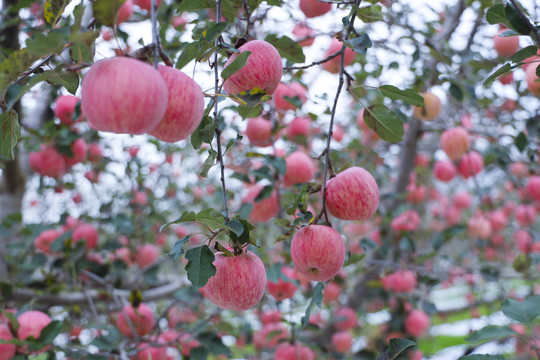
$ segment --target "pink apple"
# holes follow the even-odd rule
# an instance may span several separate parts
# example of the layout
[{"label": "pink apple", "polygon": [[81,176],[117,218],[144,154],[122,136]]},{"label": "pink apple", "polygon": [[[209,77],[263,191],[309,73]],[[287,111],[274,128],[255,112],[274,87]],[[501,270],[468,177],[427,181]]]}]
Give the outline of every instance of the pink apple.
[{"label": "pink apple", "polygon": [[155,262],[159,258],[161,251],[158,247],[152,244],[144,244],[139,246],[135,255],[134,260],[137,265],[141,268],[143,268]]},{"label": "pink apple", "polygon": [[309,347],[298,344],[293,345],[289,343],[284,342],[279,345],[276,350],[274,356],[274,360],[315,360],[315,354]]},{"label": "pink apple", "polygon": [[245,131],[245,135],[249,138],[250,144],[254,146],[267,147],[272,145],[271,139],[272,133],[272,122],[262,117],[258,117],[256,118],[251,118],[247,120],[247,126]]},{"label": "pink apple", "polygon": [[292,31],[292,33],[300,46],[305,47],[311,46],[314,42],[315,34],[315,30],[310,27],[304,23],[296,23]]},{"label": "pink apple", "polygon": [[85,161],[87,157],[87,152],[88,148],[86,143],[83,138],[79,138],[71,144],[70,148],[72,155],[70,156],[63,155],[65,163],[67,167],[71,167],[78,163]]},{"label": "pink apple", "polygon": [[141,61],[125,57],[117,57],[98,61],[92,65],[83,80],[81,93],[83,110],[91,127],[97,130],[117,133],[138,134],[148,133],[156,128],[163,118],[167,109],[168,97],[167,85],[160,73],[151,66]]},{"label": "pink apple", "polygon": [[100,162],[103,158],[103,152],[100,145],[97,143],[92,143],[88,144],[88,160],[91,162],[95,163]]},{"label": "pink apple", "polygon": [[288,338],[288,332],[285,326],[278,322],[274,322],[265,325],[259,330],[253,333],[253,343],[256,349],[271,348],[275,348],[279,342]]},{"label": "pink apple", "polygon": [[75,96],[71,95],[61,95],[56,99],[55,104],[54,115],[63,123],[69,126],[74,123],[73,119],[73,115],[77,104],[79,102],[79,98]]},{"label": "pink apple", "polygon": [[28,311],[21,314],[17,319],[19,326],[17,333],[17,338],[20,340],[25,340],[32,336],[35,340],[39,338],[42,330],[53,321],[47,314],[40,311]]},{"label": "pink apple", "polygon": [[336,352],[341,353],[346,353],[350,351],[352,347],[353,338],[349,331],[339,331],[335,333],[333,333],[331,341],[333,346]]},{"label": "pink apple", "polygon": [[93,225],[89,224],[84,224],[84,223],[77,226],[73,232],[72,236],[74,244],[80,240],[85,239],[86,241],[86,248],[89,250],[96,247],[98,243],[98,239],[99,235],[97,229]]},{"label": "pink apple", "polygon": [[334,313],[333,318],[334,327],[337,329],[342,331],[351,329],[358,326],[358,318],[355,310],[349,307],[344,307],[339,309]]},{"label": "pink apple", "polygon": [[295,117],[287,126],[287,134],[288,138],[292,141],[296,141],[300,138],[306,138],[310,135],[311,127],[312,122],[310,118],[304,117]]},{"label": "pink apple", "polygon": [[436,179],[443,182],[448,182],[452,180],[456,176],[457,172],[455,165],[451,162],[447,160],[436,161],[433,168],[433,173]]},{"label": "pink apple", "polygon": [[292,298],[297,290],[297,286],[291,282],[285,281],[280,277],[277,282],[268,281],[267,286],[269,294],[273,296],[276,300],[280,301]]},{"label": "pink apple", "polygon": [[52,229],[42,231],[35,239],[34,242],[35,247],[44,253],[48,254],[52,254],[50,247],[53,242],[59,237],[63,234],[59,231],[54,229]]},{"label": "pink apple", "polygon": [[406,199],[409,203],[423,203],[426,197],[426,190],[425,186],[416,184],[417,183],[410,182],[406,189],[408,191]]},{"label": "pink apple", "polygon": [[420,218],[417,212],[412,209],[410,209],[400,214],[392,220],[390,225],[392,229],[396,232],[405,231],[416,231],[420,224]]},{"label": "pink apple", "polygon": [[341,142],[343,139],[345,133],[342,127],[336,124],[333,129],[332,135],[332,139],[336,140],[337,142]]},{"label": "pink apple", "polygon": [[143,336],[151,332],[154,326],[155,322],[154,314],[151,308],[146,303],[141,303],[136,310],[131,304],[126,304],[118,314],[116,322],[116,325],[121,333],[129,337],[133,336],[133,333],[127,319],[130,320],[134,330],[139,336]]},{"label": "pink apple", "polygon": [[333,282],[332,282],[327,285],[326,286],[323,293],[323,303],[325,304],[329,304],[334,301],[338,301],[340,293],[342,292],[340,287],[337,283]]},{"label": "pink apple", "polygon": [[155,129],[149,133],[160,140],[168,142],[174,142],[185,139],[191,135],[198,127],[202,119],[204,111],[204,96],[200,87],[194,80],[182,72],[174,68],[160,65],[157,70],[163,78],[167,87],[168,93],[168,102],[167,109],[164,116]]},{"label": "pink apple", "polygon": [[180,336],[179,340],[181,352],[182,357],[189,357],[193,348],[198,347],[200,346],[200,342],[196,339],[195,339],[193,335],[188,333],[184,333]]},{"label": "pink apple", "polygon": [[287,187],[297,184],[308,182],[312,180],[315,174],[315,167],[312,159],[305,153],[301,151],[295,151],[286,157],[286,171],[284,177],[284,185]]},{"label": "pink apple", "polygon": [[492,228],[494,231],[498,231],[503,229],[506,227],[508,220],[507,216],[502,209],[498,209],[493,211],[489,213],[488,217]]},{"label": "pink apple", "polygon": [[536,209],[531,205],[520,204],[522,205],[518,205],[515,209],[515,217],[518,223],[522,226],[526,226],[531,225],[535,222],[536,216]]},{"label": "pink apple", "polygon": [[528,91],[534,95],[539,96],[540,96],[540,80],[538,76],[536,74],[536,70],[538,66],[539,66],[537,61],[536,63],[530,64],[533,66],[528,66],[526,70],[525,71],[525,77],[527,85]]},{"label": "pink apple", "polygon": [[223,253],[219,252],[215,254],[215,259],[213,263],[216,268],[216,274],[209,279],[207,284],[203,287],[205,296],[213,303],[220,308],[229,310],[242,311],[252,308],[260,301],[264,294],[267,283],[266,273],[264,265],[259,257],[250,251],[245,251],[238,255],[229,257]]},{"label": "pink apple", "polygon": [[54,178],[60,178],[65,174],[67,167],[63,156],[52,145],[42,144],[39,151],[30,153],[29,158],[29,165],[32,170],[43,176],[48,176]]},{"label": "pink apple", "polygon": [[475,238],[487,239],[491,236],[492,232],[492,228],[490,223],[482,214],[477,214],[469,219],[468,224],[468,233],[470,237]]},{"label": "pink apple", "polygon": [[382,278],[382,284],[384,289],[388,291],[392,291],[398,293],[407,293],[413,291],[417,285],[416,274],[409,270],[400,270],[388,275],[387,275]]},{"label": "pink apple", "polygon": [[376,212],[379,202],[379,190],[374,178],[369,172],[360,167],[351,167],[339,173],[328,181],[326,192],[326,205],[329,212],[334,216],[340,219],[347,220],[365,220],[369,218]]},{"label": "pink apple", "polygon": [[[9,360],[13,357],[15,356],[16,350],[16,345],[12,344],[0,344],[0,360]],[[13,339],[13,336],[9,328],[5,325],[0,323],[0,340],[2,340],[9,341]]]},{"label": "pink apple", "polygon": [[280,311],[276,309],[277,310],[268,310],[263,312],[260,317],[263,325],[273,323],[280,323],[281,319],[282,319],[282,315]]},{"label": "pink apple", "polygon": [[179,324],[192,324],[198,320],[198,316],[191,308],[176,306],[172,306],[169,310],[167,314],[169,328],[175,328]]},{"label": "pink apple", "polygon": [[[267,42],[260,40],[253,40],[246,43],[239,48],[240,53],[246,51],[250,51],[251,53],[245,66],[224,81],[223,86],[227,94],[232,95],[240,94],[241,92],[250,90],[256,87],[260,88],[268,95],[272,95],[278,86],[282,75],[282,61],[279,53],[275,47]],[[238,53],[234,53],[224,65],[224,70],[233,61],[237,58]]]},{"label": "pink apple", "polygon": [[189,22],[187,18],[186,20],[186,17],[181,14],[182,15],[174,16],[172,18],[172,24],[175,29],[183,29],[185,25]]},{"label": "pink apple", "polygon": [[[323,69],[333,74],[339,74],[340,68],[341,56],[337,56],[329,60],[322,64]],[[343,43],[335,38],[333,38],[329,48],[324,55],[324,59],[331,55],[341,50]],[[345,67],[351,65],[354,60],[356,55],[354,51],[350,47],[345,47],[344,64]]]},{"label": "pink apple", "polygon": [[321,2],[316,0],[300,0],[299,6],[301,10],[307,18],[312,18],[317,17],[323,15],[327,13],[331,10],[332,6],[330,3]]},{"label": "pink apple", "polygon": [[287,84],[281,82],[276,89],[273,97],[274,99],[276,109],[281,111],[294,110],[299,108],[285,98],[285,97],[290,98],[293,100],[296,98],[300,100],[303,105],[307,100],[307,89],[298,82],[294,82]]},{"label": "pink apple", "polygon": [[442,106],[441,102],[438,96],[429,92],[425,92],[420,94],[424,99],[425,107],[419,106],[414,106],[413,114],[417,119],[425,121],[431,121],[435,119],[439,116]]},{"label": "pink apple", "polygon": [[[134,4],[139,6],[140,8],[149,12],[151,11],[152,1],[150,0],[134,0]],[[157,0],[156,2],[158,9],[161,3],[161,0]]]},{"label": "pink apple", "polygon": [[294,235],[291,244],[291,257],[296,269],[310,280],[323,281],[329,280],[335,276],[339,271],[343,264],[345,256],[345,243],[341,236],[337,231],[330,227],[322,225],[309,225],[298,230]]},{"label": "pink apple", "polygon": [[534,175],[529,177],[526,187],[528,193],[531,198],[535,200],[540,200],[540,176],[538,175]]},{"label": "pink apple", "polygon": [[243,202],[252,202],[253,206],[252,210],[249,216],[249,220],[255,222],[265,222],[269,220],[277,215],[279,210],[279,205],[277,197],[277,192],[276,194],[275,189],[270,196],[259,201],[255,203],[255,198],[257,197],[264,186],[259,184],[255,184],[248,189],[248,193],[246,195],[243,199]]},{"label": "pink apple", "polygon": [[405,331],[409,334],[414,337],[418,337],[422,335],[430,326],[430,320],[428,315],[424,312],[420,310],[412,310],[407,316],[405,320]]},{"label": "pink apple", "polygon": [[159,346],[155,347],[150,345],[146,343],[140,343],[138,348],[142,349],[137,352],[135,360],[167,360],[168,358],[166,352],[167,348],[163,346]]},{"label": "pink apple", "polygon": [[134,5],[133,0],[126,0],[123,4],[118,11],[116,25],[120,25],[121,23],[125,22],[130,19],[134,11],[133,8]]},{"label": "pink apple", "polygon": [[471,196],[468,192],[461,191],[463,192],[456,193],[453,198],[453,202],[456,207],[461,210],[463,210],[468,209],[471,205],[472,201]]},{"label": "pink apple", "polygon": [[453,226],[457,225],[460,221],[461,219],[462,211],[455,206],[456,205],[452,205],[445,208],[444,213],[444,217],[446,221],[449,226]]},{"label": "pink apple", "polygon": [[524,178],[528,176],[529,175],[529,171],[528,167],[525,163],[521,162],[517,162],[510,164],[509,169],[512,174],[518,178]]},{"label": "pink apple", "polygon": [[526,254],[531,252],[531,248],[534,242],[534,240],[530,234],[529,233],[529,232],[523,229],[519,229],[515,231],[514,236],[514,240],[516,244],[519,251]]},{"label": "pink apple", "polygon": [[513,82],[514,79],[513,72],[510,72],[506,74],[501,76],[500,76],[497,78],[501,84],[506,85],[507,85]]},{"label": "pink apple", "polygon": [[484,166],[484,162],[482,157],[479,153],[475,151],[471,151],[463,156],[460,161],[458,167],[458,172],[463,178],[467,179],[477,174],[482,170]]},{"label": "pink apple", "polygon": [[440,144],[441,148],[448,156],[451,160],[456,161],[460,159],[468,151],[470,144],[469,139],[469,135],[467,130],[461,127],[455,127],[444,131],[441,135],[440,140]]},{"label": "pink apple", "polygon": [[499,30],[498,34],[493,38],[493,47],[501,57],[510,58],[516,53],[519,48],[519,37],[516,36],[504,37],[499,36],[508,29],[504,28]]}]

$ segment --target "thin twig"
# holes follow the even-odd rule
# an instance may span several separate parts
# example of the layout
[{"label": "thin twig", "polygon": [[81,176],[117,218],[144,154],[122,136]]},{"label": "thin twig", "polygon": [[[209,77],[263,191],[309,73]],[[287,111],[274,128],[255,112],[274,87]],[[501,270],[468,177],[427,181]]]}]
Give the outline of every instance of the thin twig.
[{"label": "thin twig", "polygon": [[297,70],[310,68],[310,67],[322,64],[340,55],[341,54],[341,50],[337,52],[328,56],[328,57],[322,60],[314,62],[308,65],[301,66],[285,67],[283,69],[284,71]]},{"label": "thin twig", "polygon": [[159,55],[160,53],[159,48],[160,50],[159,37],[157,27],[157,0],[151,0],[151,15],[152,29],[153,47],[154,61],[153,59],[154,68],[158,69]]},{"label": "thin twig", "polygon": [[534,40],[536,44],[537,48],[540,48],[540,36],[535,28],[528,18],[523,12],[516,2],[515,0],[510,0],[514,7],[518,13],[520,18],[521,18],[522,23],[524,23],[532,34],[531,36]]}]

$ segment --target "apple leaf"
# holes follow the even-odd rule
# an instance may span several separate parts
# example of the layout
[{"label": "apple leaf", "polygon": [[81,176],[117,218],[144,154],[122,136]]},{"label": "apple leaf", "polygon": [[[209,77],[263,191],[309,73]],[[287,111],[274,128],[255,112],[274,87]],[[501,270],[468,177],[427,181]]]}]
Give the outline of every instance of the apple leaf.
[{"label": "apple leaf", "polygon": [[266,36],[265,41],[273,45],[278,51],[282,57],[293,63],[305,63],[305,56],[302,48],[297,42],[286,36],[278,37],[274,34]]},{"label": "apple leaf", "polygon": [[485,87],[492,83],[494,80],[500,76],[505,74],[512,70],[512,67],[509,62],[498,69],[489,76],[484,82],[483,86]]},{"label": "apple leaf", "polygon": [[0,155],[9,159],[14,159],[14,154],[13,150],[21,136],[21,130],[20,125],[18,121],[18,115],[16,111],[12,110],[8,110],[0,114]]},{"label": "apple leaf", "polygon": [[216,274],[216,269],[212,262],[216,259],[214,255],[207,245],[196,247],[187,251],[185,256],[188,261],[188,263],[185,268],[187,272],[188,279],[190,280],[194,287],[198,289],[203,287],[207,283],[209,278]]},{"label": "apple leaf", "polygon": [[50,323],[44,328],[41,331],[38,341],[45,344],[51,344],[55,338],[59,335],[62,329],[62,324],[64,324],[60,321],[53,321]]},{"label": "apple leaf", "polygon": [[364,120],[367,126],[378,134],[383,140],[393,143],[401,142],[404,132],[403,123],[393,111],[383,105],[376,105],[366,108],[364,115]]},{"label": "apple leaf", "polygon": [[512,26],[517,32],[523,35],[529,35],[530,33],[529,24],[525,23],[526,19],[525,22],[520,15],[519,11],[509,2],[505,7],[505,14],[507,18]]},{"label": "apple leaf", "polygon": [[394,86],[390,85],[384,85],[379,87],[379,89],[384,96],[389,98],[393,100],[401,100],[409,104],[419,106],[424,106],[424,101],[423,97],[416,92],[410,89],[402,90]]},{"label": "apple leaf", "polygon": [[368,23],[379,21],[383,21],[382,8],[380,5],[373,5],[371,6],[363,7],[359,8],[357,14],[358,16],[363,22]]},{"label": "apple leaf", "polygon": [[117,17],[117,13],[120,8],[126,0],[96,0],[93,5],[93,10],[95,19],[100,23],[104,25],[112,27],[116,22]]},{"label": "apple leaf", "polygon": [[209,170],[215,165],[216,165],[217,152],[213,149],[209,149],[208,152],[208,156],[204,162],[202,166],[202,168],[200,174],[203,178],[207,178]]},{"label": "apple leaf", "polygon": [[398,358],[404,351],[416,345],[413,341],[405,339],[395,338],[391,338],[388,350],[386,351],[377,358],[377,360],[394,360]]},{"label": "apple leaf", "polygon": [[66,6],[71,0],[47,0],[43,7],[43,15],[46,22],[53,27],[54,27],[59,20]]},{"label": "apple leaf", "polygon": [[230,98],[240,103],[241,105],[249,107],[253,107],[261,103],[268,102],[271,98],[271,96],[266,94],[266,92],[258,87],[249,90],[243,91],[238,94],[233,94],[229,95]]},{"label": "apple leaf", "polygon": [[537,47],[533,45],[526,47],[518,51],[513,55],[512,60],[515,64],[535,55],[537,51]]},{"label": "apple leaf", "polygon": [[189,354],[189,358],[195,360],[205,360],[207,359],[209,355],[209,351],[203,346],[199,346],[191,349]]},{"label": "apple leaf", "polygon": [[0,63],[0,100],[4,97],[4,93],[11,83],[18,79],[18,77],[28,69],[32,64],[36,60],[40,57],[30,53],[27,48],[25,48],[20,50],[12,52],[9,56]]},{"label": "apple leaf", "polygon": [[479,330],[474,332],[464,339],[466,341],[472,343],[481,343],[493,340],[500,339],[512,336],[518,335],[518,333],[511,328],[507,326],[493,326],[489,325]]},{"label": "apple leaf", "polygon": [[472,354],[470,355],[462,356],[457,360],[505,360],[505,357],[501,355],[478,354]]},{"label": "apple leaf", "polygon": [[520,152],[523,152],[527,147],[529,143],[526,134],[522,131],[516,136],[515,141],[514,143]]},{"label": "apple leaf", "polygon": [[344,41],[344,44],[350,48],[352,48],[356,53],[361,54],[366,54],[368,48],[372,47],[372,43],[367,33],[362,33],[358,36]]},{"label": "apple leaf", "polygon": [[493,24],[497,24],[501,23],[507,25],[505,26],[510,27],[510,23],[507,18],[506,16],[505,7],[503,4],[497,4],[487,10],[486,15],[486,19],[488,23]]},{"label": "apple leaf", "polygon": [[316,306],[321,306],[323,297],[323,291],[324,287],[322,282],[318,282],[313,291],[313,295],[311,300],[306,310],[305,314],[301,319],[302,328],[303,328],[308,325],[311,314],[312,309]]},{"label": "apple leaf", "polygon": [[227,66],[227,67],[222,70],[221,77],[225,80],[229,78],[229,77],[233,75],[241,69],[246,65],[249,58],[249,56],[253,53],[250,51],[245,51],[241,53]]},{"label": "apple leaf", "polygon": [[184,252],[183,248],[184,244],[188,242],[191,236],[191,234],[187,235],[181,239],[177,240],[173,246],[171,252],[167,254],[170,257],[175,261],[181,256]]},{"label": "apple leaf", "polygon": [[502,310],[505,316],[513,320],[523,323],[531,323],[540,316],[540,295],[530,296],[523,301],[524,302],[520,302],[510,299],[506,299],[502,304]]}]

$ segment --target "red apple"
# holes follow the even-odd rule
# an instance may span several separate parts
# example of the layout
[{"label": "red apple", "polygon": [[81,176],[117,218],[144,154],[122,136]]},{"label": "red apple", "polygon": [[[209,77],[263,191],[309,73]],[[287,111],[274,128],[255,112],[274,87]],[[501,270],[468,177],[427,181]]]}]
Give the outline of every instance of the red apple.
[{"label": "red apple", "polygon": [[420,94],[424,99],[425,107],[419,106],[414,106],[413,114],[417,119],[427,121],[431,121],[437,118],[441,110],[442,106],[441,102],[438,96],[429,92],[425,92]]},{"label": "red apple", "polygon": [[315,30],[310,27],[304,23],[296,23],[292,31],[292,33],[300,46],[303,47],[311,46],[314,42],[315,34]]},{"label": "red apple", "polygon": [[118,314],[116,322],[116,325],[121,333],[129,337],[133,336],[132,331],[127,319],[129,318],[133,326],[134,330],[139,336],[143,336],[151,332],[155,323],[154,314],[151,308],[146,303],[141,303],[136,310],[131,304],[126,304]]},{"label": "red apple", "polygon": [[78,163],[85,161],[87,157],[87,152],[88,148],[86,143],[83,138],[79,138],[71,144],[70,148],[72,155],[70,156],[63,155],[64,160],[67,167],[71,167]]},{"label": "red apple", "polygon": [[531,252],[531,248],[534,242],[534,240],[530,234],[529,233],[529,232],[523,229],[519,229],[515,231],[514,236],[514,240],[516,244],[519,251],[526,254]]},{"label": "red apple", "polygon": [[300,138],[306,138],[310,135],[311,127],[312,122],[310,118],[304,117],[295,117],[287,126],[287,134],[288,138],[292,141],[296,141]]},{"label": "red apple", "polygon": [[79,101],[78,97],[71,95],[61,95],[56,99],[55,104],[54,115],[63,123],[69,126],[74,123],[73,119],[73,115],[76,106]]},{"label": "red apple", "polygon": [[482,157],[479,153],[475,151],[471,151],[463,156],[458,166],[458,172],[463,178],[467,179],[477,174],[482,170],[484,166],[484,162]]},{"label": "red apple", "polygon": [[98,243],[98,239],[99,235],[97,229],[93,225],[89,224],[79,224],[75,229],[72,234],[73,242],[75,243],[82,239],[86,239],[86,248],[89,250],[96,247]]},{"label": "red apple", "polygon": [[[253,89],[257,87],[264,91],[267,95],[272,95],[278,86],[282,75],[282,61],[279,53],[275,47],[267,42],[260,40],[253,40],[246,43],[239,48],[240,53],[246,51],[250,51],[251,53],[245,66],[224,81],[223,86],[227,94],[234,95]],[[239,55],[235,52],[224,65],[224,70]]]},{"label": "red apple", "polygon": [[340,286],[336,283],[332,282],[327,285],[326,286],[323,293],[323,303],[326,304],[330,304],[331,302],[336,301],[339,299],[339,295],[341,294],[341,290]]},{"label": "red apple", "polygon": [[527,192],[532,199],[536,200],[540,200],[540,176],[538,175],[534,175],[529,177],[528,181],[526,186]]},{"label": "red apple", "polygon": [[82,108],[90,125],[97,130],[117,133],[140,134],[147,133],[155,129],[163,118],[167,109],[168,97],[167,85],[158,71],[146,63],[126,57],[117,57],[98,61],[92,65],[83,80],[81,93],[82,101]]},{"label": "red apple", "polygon": [[40,311],[32,311],[23,312],[17,319],[19,326],[17,330],[17,338],[20,340],[25,340],[32,336],[35,340],[39,338],[43,329],[52,322],[52,319],[46,314]]},{"label": "red apple", "polygon": [[510,58],[516,53],[519,48],[519,37],[516,36],[504,37],[499,36],[508,29],[504,28],[499,30],[498,34],[493,38],[493,47],[501,57]]},{"label": "red apple", "polygon": [[353,338],[349,331],[338,331],[332,335],[332,337],[331,341],[334,348],[336,352],[341,353],[346,353],[350,351],[352,347],[352,344]]},{"label": "red apple", "polygon": [[[15,356],[16,350],[16,345],[12,344],[0,344],[0,360],[9,360],[13,357]],[[5,325],[0,323],[0,340],[2,340],[9,341],[13,339],[13,336],[9,328]]]},{"label": "red apple", "polygon": [[527,226],[531,225],[535,222],[536,216],[536,211],[534,207],[535,206],[522,204],[518,205],[515,209],[515,217],[518,223],[522,226]]},{"label": "red apple", "polygon": [[264,325],[260,330],[253,333],[253,343],[256,349],[271,348],[275,348],[280,341],[287,339],[288,335],[287,328],[279,322],[275,322]]},{"label": "red apple", "polygon": [[536,70],[538,66],[539,66],[537,61],[536,63],[530,64],[533,66],[528,66],[526,70],[525,71],[525,77],[527,85],[528,91],[533,94],[537,96],[540,96],[540,80],[538,76],[536,74]]},{"label": "red apple", "polygon": [[189,22],[183,14],[180,15],[172,17],[172,24],[175,29],[183,29],[185,25]]},{"label": "red apple", "polygon": [[506,74],[501,76],[500,76],[497,78],[501,84],[506,85],[507,85],[513,82],[514,79],[513,72],[510,72]]},{"label": "red apple", "polygon": [[492,228],[490,223],[482,214],[477,214],[469,219],[468,224],[468,233],[471,238],[487,239],[491,236]]},{"label": "red apple", "polygon": [[425,186],[416,184],[417,183],[410,182],[406,189],[408,193],[407,194],[406,200],[410,203],[423,203],[426,197],[426,190]]},{"label": "red apple", "polygon": [[405,320],[405,331],[409,334],[414,337],[418,337],[422,335],[430,326],[430,320],[428,315],[424,312],[420,310],[412,310],[408,315]]},{"label": "red apple", "polygon": [[161,251],[158,247],[152,244],[144,244],[139,246],[135,255],[134,261],[141,269],[155,262],[159,258]]},{"label": "red apple", "polygon": [[146,343],[140,343],[138,347],[142,350],[137,351],[136,360],[167,360],[168,358],[166,352],[167,348],[163,346],[159,346],[155,347],[150,345]]},{"label": "red apple", "polygon": [[[134,4],[139,6],[140,8],[149,12],[151,11],[152,1],[153,0],[134,0]],[[157,0],[156,2],[158,9],[161,3],[161,0]]]},{"label": "red apple", "polygon": [[457,172],[455,165],[451,162],[447,160],[444,160],[435,162],[433,170],[434,176],[439,180],[443,182],[448,182],[452,180],[456,176]]},{"label": "red apple", "polygon": [[416,275],[412,271],[408,270],[400,270],[388,275],[387,275],[382,278],[382,284],[384,289],[388,291],[392,291],[398,293],[407,293],[412,291],[416,288],[417,284]]},{"label": "red apple", "polygon": [[351,329],[358,326],[358,318],[355,310],[349,307],[344,307],[337,310],[334,314],[333,319],[334,327],[337,329],[342,331]]},{"label": "red apple", "polygon": [[298,287],[292,282],[285,281],[280,277],[277,282],[268,281],[267,285],[269,294],[273,296],[276,300],[280,301],[291,298],[293,297]]},{"label": "red apple", "polygon": [[291,244],[291,256],[296,269],[310,280],[324,281],[329,280],[335,276],[339,271],[343,264],[345,256],[345,246],[344,241],[341,236],[337,231],[330,227],[322,225],[309,225],[298,230],[294,235]]},{"label": "red apple", "polygon": [[440,140],[440,144],[441,148],[447,155],[451,160],[456,161],[460,159],[468,151],[470,144],[468,131],[461,127],[455,127],[444,131],[441,135]]},{"label": "red apple", "polygon": [[29,158],[29,165],[32,170],[43,176],[48,176],[54,178],[60,178],[65,174],[67,167],[63,156],[59,153],[55,147],[46,144],[42,144],[39,151],[30,153]]},{"label": "red apple", "polygon": [[[322,64],[323,69],[333,74],[339,74],[340,68],[341,56],[337,56],[327,61]],[[329,48],[324,55],[324,59],[331,55],[341,50],[343,43],[335,38],[333,38]],[[356,55],[354,51],[350,47],[345,47],[344,64],[345,67],[351,65],[354,60]]]},{"label": "red apple", "polygon": [[134,11],[133,8],[134,5],[133,0],[126,0],[123,4],[118,11],[116,25],[119,25],[124,22],[128,20],[132,15]]},{"label": "red apple", "polygon": [[456,207],[461,210],[463,210],[468,209],[471,205],[472,201],[471,196],[468,192],[461,191],[463,192],[456,193],[453,198],[453,202]]},{"label": "red apple", "polygon": [[50,247],[53,242],[62,234],[59,230],[52,229],[42,231],[35,239],[34,242],[35,247],[41,251],[47,254],[52,254]]},{"label": "red apple", "polygon": [[392,220],[390,225],[392,229],[396,232],[405,231],[412,231],[410,232],[416,231],[420,224],[420,218],[417,212],[414,209],[410,209],[400,214]]},{"label": "red apple", "polygon": [[286,84],[281,82],[276,89],[273,97],[274,99],[276,109],[281,111],[294,110],[298,108],[297,106],[287,100],[285,97],[295,99],[293,98],[298,98],[303,105],[307,100],[307,91],[301,84],[297,82],[293,82],[290,84]]},{"label": "red apple", "polygon": [[300,0],[299,6],[301,10],[307,18],[311,18],[316,17],[323,15],[327,13],[331,10],[332,6],[330,3],[321,2],[316,0]]},{"label": "red apple", "polygon": [[339,173],[328,181],[326,192],[326,205],[329,212],[334,216],[340,219],[347,220],[365,220],[369,218],[376,212],[379,202],[379,190],[374,178],[369,172],[360,167],[351,167]]},{"label": "red apple", "polygon": [[210,278],[205,286],[203,287],[205,296],[213,303],[220,308],[229,310],[242,311],[252,308],[260,301],[264,293],[267,283],[266,273],[264,265],[259,257],[250,251],[245,251],[240,254],[235,256],[229,257],[223,253],[219,252],[215,254],[215,259],[213,263],[216,268],[216,274]]},{"label": "red apple", "polygon": [[184,333],[180,336],[179,340],[181,351],[182,356],[185,357],[189,358],[192,349],[196,347],[200,346],[200,342],[196,339],[194,338],[192,334],[186,333]]},{"label": "red apple", "polygon": [[315,360],[315,353],[308,347],[298,344],[293,345],[293,344],[283,342],[279,345],[276,350],[274,356],[274,360]]},{"label": "red apple", "polygon": [[174,68],[160,65],[158,71],[164,79],[168,92],[168,102],[167,109],[163,118],[156,128],[149,133],[160,140],[168,142],[174,142],[185,139],[191,135],[198,127],[202,119],[204,111],[204,96],[200,87],[194,80],[182,72]]},{"label": "red apple", "polygon": [[255,184],[248,189],[248,192],[242,201],[247,203],[248,202],[252,202],[253,206],[252,210],[249,216],[249,220],[255,222],[265,222],[269,220],[277,215],[279,210],[279,205],[277,197],[277,192],[276,194],[275,189],[270,196],[259,201],[255,203],[255,199],[263,188],[264,186],[259,184]]},{"label": "red apple", "polygon": [[251,145],[255,146],[266,147],[272,145],[271,139],[272,133],[272,122],[262,117],[248,119],[246,128],[245,133],[249,140]]},{"label": "red apple", "polygon": [[308,182],[312,180],[315,174],[315,167],[312,159],[308,155],[303,152],[299,151],[295,151],[286,157],[286,171],[284,177],[284,185],[287,187],[297,184]]},{"label": "red apple", "polygon": [[273,323],[280,323],[282,316],[281,312],[280,311],[276,309],[277,310],[268,310],[263,312],[260,317],[263,325]]}]

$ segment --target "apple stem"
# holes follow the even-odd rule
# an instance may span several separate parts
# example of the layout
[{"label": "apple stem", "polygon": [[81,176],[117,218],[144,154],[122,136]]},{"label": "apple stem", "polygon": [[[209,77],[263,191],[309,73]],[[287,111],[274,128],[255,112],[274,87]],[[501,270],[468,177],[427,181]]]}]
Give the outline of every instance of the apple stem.
[{"label": "apple stem", "polygon": [[157,26],[157,0],[151,0],[151,17],[152,27],[153,49],[153,54],[154,58],[153,62],[154,68],[158,69],[158,64],[160,53],[159,48],[160,50],[159,38]]}]

